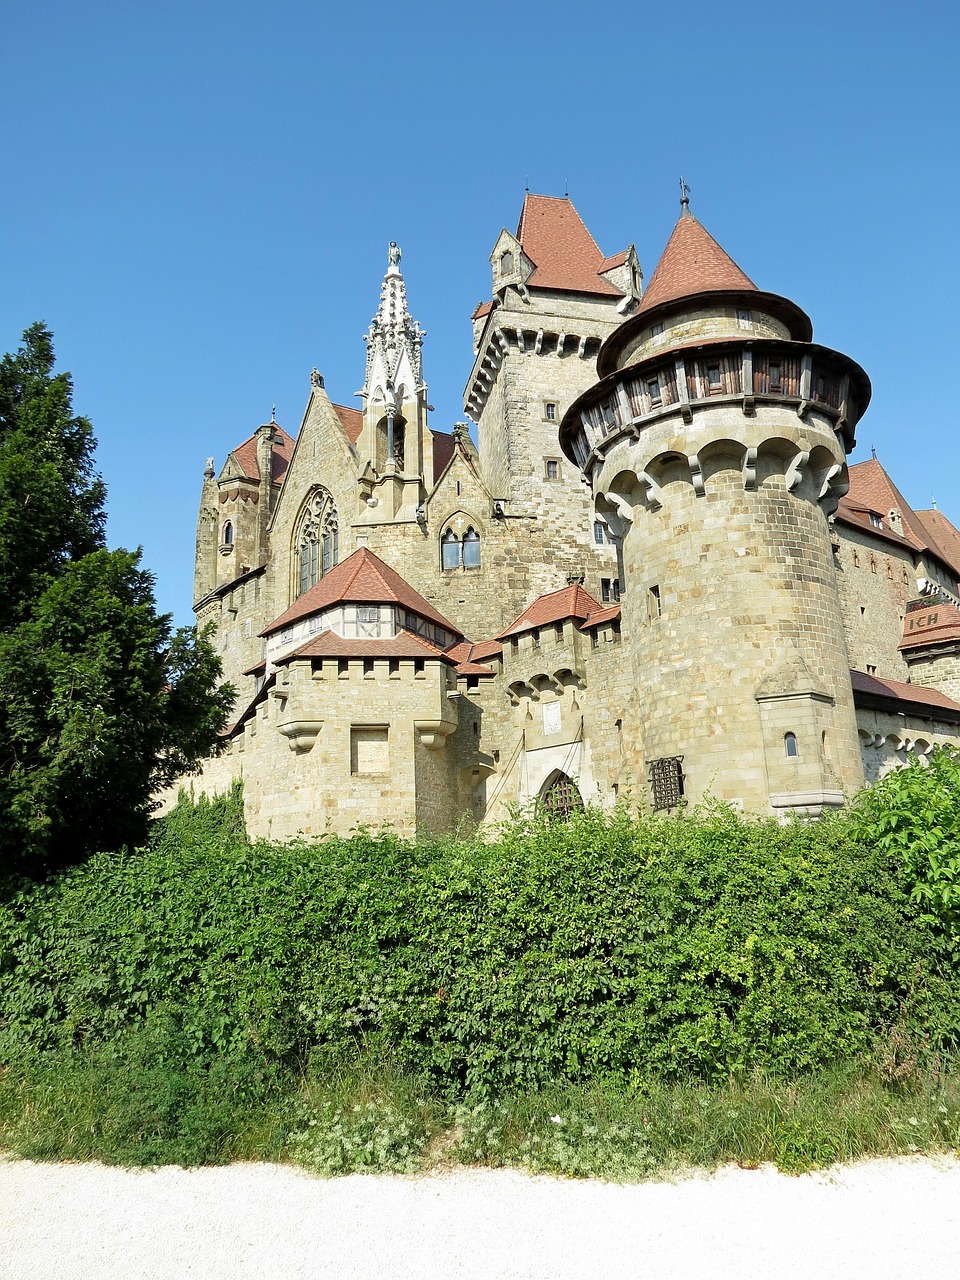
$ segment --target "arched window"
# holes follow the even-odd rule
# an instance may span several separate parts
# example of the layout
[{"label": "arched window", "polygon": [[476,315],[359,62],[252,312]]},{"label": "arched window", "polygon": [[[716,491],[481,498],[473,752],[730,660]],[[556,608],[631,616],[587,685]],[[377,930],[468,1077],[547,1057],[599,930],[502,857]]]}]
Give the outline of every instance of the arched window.
[{"label": "arched window", "polygon": [[443,570],[454,570],[459,567],[460,557],[460,543],[456,534],[452,529],[448,529],[441,539],[441,564]]},{"label": "arched window", "polygon": [[481,563],[480,540],[479,534],[471,527],[465,533],[462,544],[462,562],[464,568],[479,568]]},{"label": "arched window", "polygon": [[224,523],[222,533],[222,544],[226,546],[232,546],[234,539],[233,527],[232,522],[228,520]]},{"label": "arched window", "polygon": [[481,567],[481,537],[474,527],[469,526],[461,541],[452,527],[448,527],[441,539],[441,568],[445,571],[457,570],[461,566],[465,569],[477,569]]},{"label": "arched window", "polygon": [[339,556],[338,533],[338,521],[336,509],[331,507],[325,517],[322,544],[323,553],[322,568],[323,575],[327,573],[338,563]]},{"label": "arched window", "polygon": [[508,250],[502,253],[500,259],[500,273],[502,277],[510,274],[514,271],[514,260],[513,253]]},{"label": "arched window", "polygon": [[314,586],[322,575],[327,573],[339,562],[338,515],[331,496],[325,489],[317,489],[310,495],[299,520],[294,545],[298,562],[297,595],[301,595]]},{"label": "arched window", "polygon": [[798,747],[796,735],[791,732],[787,732],[784,737],[785,753],[787,757],[798,757]]},{"label": "arched window", "polygon": [[541,810],[552,817],[567,819],[573,812],[584,810],[583,801],[575,782],[566,773],[557,772],[542,792],[539,803]]}]

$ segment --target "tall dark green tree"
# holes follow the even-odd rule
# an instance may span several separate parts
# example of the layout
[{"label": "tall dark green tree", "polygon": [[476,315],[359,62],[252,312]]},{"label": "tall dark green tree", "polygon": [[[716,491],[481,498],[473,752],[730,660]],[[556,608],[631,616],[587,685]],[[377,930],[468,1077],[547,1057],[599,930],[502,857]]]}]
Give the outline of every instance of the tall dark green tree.
[{"label": "tall dark green tree", "polygon": [[219,684],[220,663],[210,645],[190,628],[173,631],[169,616],[156,613],[152,576],[139,566],[139,553],[105,549],[104,487],[93,466],[94,437],[89,421],[73,414],[70,375],[55,372],[52,334],[40,323],[26,330],[20,350],[0,360],[0,866],[27,871],[78,861],[92,852],[140,842],[146,833],[153,793],[213,751],[232,698],[231,687]]}]

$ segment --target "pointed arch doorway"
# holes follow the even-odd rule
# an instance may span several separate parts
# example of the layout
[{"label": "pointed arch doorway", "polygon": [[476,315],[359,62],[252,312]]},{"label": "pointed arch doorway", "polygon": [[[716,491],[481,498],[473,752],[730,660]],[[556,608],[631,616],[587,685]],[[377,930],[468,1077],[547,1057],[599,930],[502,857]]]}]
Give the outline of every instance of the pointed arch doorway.
[{"label": "pointed arch doorway", "polygon": [[538,806],[541,811],[552,817],[566,819],[573,813],[584,809],[584,804],[576,783],[568,774],[556,769],[548,778],[540,792]]}]

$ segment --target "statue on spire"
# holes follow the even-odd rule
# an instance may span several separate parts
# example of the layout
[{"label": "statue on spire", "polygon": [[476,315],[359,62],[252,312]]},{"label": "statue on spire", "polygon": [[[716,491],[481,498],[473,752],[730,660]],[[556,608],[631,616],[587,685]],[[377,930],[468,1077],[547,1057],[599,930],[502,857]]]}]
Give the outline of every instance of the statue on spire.
[{"label": "statue on spire", "polygon": [[388,250],[388,258],[390,267],[398,267],[402,256],[400,247],[396,242],[391,240]]}]

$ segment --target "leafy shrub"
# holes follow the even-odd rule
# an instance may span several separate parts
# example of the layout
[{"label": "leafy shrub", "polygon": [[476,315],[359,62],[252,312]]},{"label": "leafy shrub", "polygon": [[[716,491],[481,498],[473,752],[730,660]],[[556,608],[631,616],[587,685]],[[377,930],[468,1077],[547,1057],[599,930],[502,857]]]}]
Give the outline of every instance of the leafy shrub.
[{"label": "leafy shrub", "polygon": [[501,1089],[535,1090],[554,1083],[617,1080],[636,1087],[655,1077],[722,1078],[759,1068],[787,1075],[864,1054],[901,1019],[934,1053],[952,1046],[960,1023],[958,1003],[922,915],[898,879],[899,860],[886,849],[864,847],[845,820],[780,826],[717,810],[681,820],[640,819],[588,809],[565,824],[521,819],[498,839],[412,844],[385,834],[280,846],[246,842],[237,797],[182,806],[161,824],[150,849],[103,856],[40,885],[18,889],[0,907],[0,1057],[102,1044],[148,1023],[156,1009],[175,1009],[180,1032],[198,1063],[256,1053],[294,1068],[317,1049],[346,1061],[372,1036],[390,1046],[399,1069],[421,1075],[453,1099]]},{"label": "leafy shrub", "polygon": [[905,767],[893,770],[859,797],[854,823],[859,838],[884,853],[898,869],[909,892],[922,909],[924,922],[938,932],[951,950],[954,963],[960,962],[960,752],[952,748],[939,746],[927,760],[913,756]]}]

